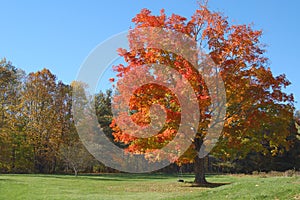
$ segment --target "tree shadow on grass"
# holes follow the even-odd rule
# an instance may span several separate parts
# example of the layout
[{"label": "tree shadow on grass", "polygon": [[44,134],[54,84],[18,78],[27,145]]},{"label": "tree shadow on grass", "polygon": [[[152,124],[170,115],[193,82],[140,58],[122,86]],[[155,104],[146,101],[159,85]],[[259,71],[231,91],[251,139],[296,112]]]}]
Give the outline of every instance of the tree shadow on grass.
[{"label": "tree shadow on grass", "polygon": [[191,181],[189,182],[190,181],[185,181],[187,182],[183,182],[187,185],[184,187],[192,187],[207,188],[214,188],[222,186],[232,184],[230,183],[210,183],[210,182],[203,184],[197,184]]}]

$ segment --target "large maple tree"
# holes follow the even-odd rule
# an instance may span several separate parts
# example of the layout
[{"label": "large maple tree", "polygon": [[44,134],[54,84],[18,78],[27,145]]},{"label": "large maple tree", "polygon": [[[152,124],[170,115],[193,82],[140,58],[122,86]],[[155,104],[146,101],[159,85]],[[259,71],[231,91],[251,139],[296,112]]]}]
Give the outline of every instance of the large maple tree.
[{"label": "large maple tree", "polygon": [[[218,105],[226,107],[226,114],[223,118],[224,125],[218,143],[214,151],[216,155],[227,158],[234,156],[238,158],[245,155],[250,151],[260,151],[277,155],[279,146],[288,148],[289,144],[286,138],[289,134],[288,127],[293,115],[293,96],[281,90],[291,84],[284,75],[274,76],[268,66],[268,60],[264,55],[264,45],[259,41],[263,31],[253,29],[251,25],[230,25],[226,17],[219,13],[210,11],[205,5],[200,5],[190,19],[174,14],[168,17],[163,9],[159,15],[153,15],[150,10],[144,9],[132,19],[135,25],[128,35],[130,49],[119,49],[119,54],[124,58],[126,65],[121,64],[114,67],[118,74],[117,91],[114,97],[115,110],[119,110],[118,116],[113,119],[111,126],[115,140],[124,143],[128,152],[147,155],[149,159],[158,160],[163,157],[178,163],[194,163],[195,169],[195,184],[206,184],[204,169],[204,160],[199,154],[209,127],[212,116],[208,108],[216,97],[211,95],[204,77],[211,73],[202,74],[199,70],[203,64],[199,62],[199,57],[192,59],[196,62],[192,63],[178,53],[171,52],[164,49],[154,48],[143,34],[144,28],[154,27],[162,29],[175,34],[180,33],[190,38],[193,43],[183,40],[175,41],[167,37],[161,37],[161,41],[180,47],[185,44],[184,50],[188,46],[191,58],[197,49],[202,48],[214,63],[214,68],[224,83],[226,95],[226,105]],[[185,134],[178,131],[181,126],[194,126],[188,123],[183,124],[181,117],[182,112],[181,103],[192,101],[188,95],[179,97],[163,85],[149,83],[144,85],[142,80],[147,75],[149,82],[161,79],[167,79],[174,84],[178,92],[187,90],[180,77],[171,75],[172,71],[168,66],[180,73],[184,79],[188,80],[194,92],[197,102],[197,112],[192,108],[188,109],[192,114],[188,117],[192,122],[196,115],[200,115],[195,136],[191,140],[189,147],[183,154],[169,151],[164,154],[155,154],[156,150],[162,148],[175,138],[177,134]],[[155,134],[140,136],[134,133],[134,129],[121,129],[130,119],[141,127],[146,126],[154,121],[160,130]],[[151,117],[151,110],[154,104],[160,105],[165,111],[164,119]],[[185,145],[179,142],[174,147]],[[153,68],[149,67],[149,63],[155,65]],[[141,84],[138,88],[130,87]],[[123,105],[128,110],[121,110]]]}]

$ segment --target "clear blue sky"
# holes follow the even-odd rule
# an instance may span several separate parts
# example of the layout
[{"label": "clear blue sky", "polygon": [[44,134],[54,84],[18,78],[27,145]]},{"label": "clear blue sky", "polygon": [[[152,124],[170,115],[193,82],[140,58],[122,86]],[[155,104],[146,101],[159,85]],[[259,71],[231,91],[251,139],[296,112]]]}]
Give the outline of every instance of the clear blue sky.
[{"label": "clear blue sky", "polygon": [[[104,40],[113,35],[126,30],[132,25],[131,20],[142,8],[148,8],[157,14],[161,8],[165,8],[167,14],[174,13],[189,17],[197,7],[196,1],[192,0],[131,0],[85,1],[81,0],[75,1],[67,0],[35,1],[29,0],[25,1],[9,0],[0,1],[1,8],[0,15],[0,58],[7,57],[16,67],[24,69],[27,73],[39,70],[45,67],[51,70],[62,82],[69,83],[75,79],[80,66],[91,50]],[[267,50],[267,55],[270,59],[271,63],[270,67],[275,75],[285,73],[292,84],[286,91],[294,93],[296,100],[300,102],[300,72],[299,64],[300,30],[300,1],[294,0],[287,1],[271,0],[251,0],[246,1],[232,0],[210,0],[209,7],[214,10],[222,12],[229,17],[229,21],[235,23],[254,23],[255,28],[264,30],[262,42],[268,45]],[[300,110],[300,103],[295,105]]]}]

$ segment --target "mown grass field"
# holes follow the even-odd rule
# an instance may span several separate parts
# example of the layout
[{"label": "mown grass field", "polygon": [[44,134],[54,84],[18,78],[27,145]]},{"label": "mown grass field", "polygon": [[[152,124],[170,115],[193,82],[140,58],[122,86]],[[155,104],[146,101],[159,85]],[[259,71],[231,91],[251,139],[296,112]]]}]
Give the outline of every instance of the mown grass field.
[{"label": "mown grass field", "polygon": [[[169,175],[144,175],[122,174],[106,174],[104,175],[82,176],[77,177],[66,175],[0,175],[0,199],[6,199],[10,200],[19,199],[27,199],[31,200],[40,199],[110,199],[116,199],[120,200],[125,199],[141,199],[145,200],[152,199],[244,199],[300,199],[300,177],[266,177],[238,175],[220,175],[208,176],[208,181],[218,183],[229,183],[222,186],[211,188],[207,188],[191,187],[191,184],[177,182],[177,177]],[[193,177],[189,175],[184,176],[185,181],[192,181]]]}]

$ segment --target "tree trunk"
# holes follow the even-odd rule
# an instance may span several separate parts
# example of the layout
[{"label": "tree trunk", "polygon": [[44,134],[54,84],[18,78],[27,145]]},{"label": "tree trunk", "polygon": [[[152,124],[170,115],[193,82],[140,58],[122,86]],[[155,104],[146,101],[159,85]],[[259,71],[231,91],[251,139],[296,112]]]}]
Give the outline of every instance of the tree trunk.
[{"label": "tree trunk", "polygon": [[74,174],[76,178],[78,174],[78,171],[75,164],[72,162],[71,164],[74,171]]},{"label": "tree trunk", "polygon": [[78,174],[78,172],[76,168],[76,167],[73,166],[74,174],[76,178]]},{"label": "tree trunk", "polygon": [[204,158],[199,158],[198,155],[195,157],[194,168],[195,178],[194,183],[198,185],[201,185],[209,183],[206,181],[205,174],[205,169],[204,165],[205,161]]},{"label": "tree trunk", "polygon": [[[199,158],[198,154],[197,154],[194,159],[194,169],[195,177],[194,184],[199,185],[203,185],[208,183],[205,178],[205,169],[204,165],[205,163],[205,159],[203,158]],[[203,139],[198,137],[196,137],[194,141],[195,148],[196,152],[199,152],[203,143]]]},{"label": "tree trunk", "polygon": [[78,172],[75,168],[74,172],[75,170],[75,176],[76,178],[78,176]]}]

